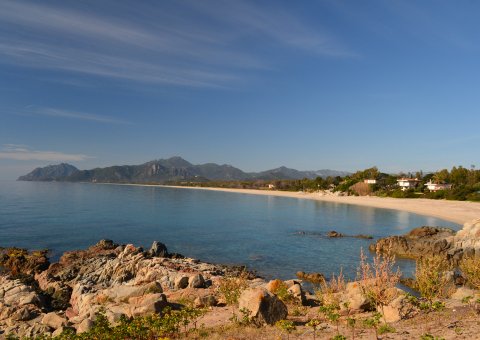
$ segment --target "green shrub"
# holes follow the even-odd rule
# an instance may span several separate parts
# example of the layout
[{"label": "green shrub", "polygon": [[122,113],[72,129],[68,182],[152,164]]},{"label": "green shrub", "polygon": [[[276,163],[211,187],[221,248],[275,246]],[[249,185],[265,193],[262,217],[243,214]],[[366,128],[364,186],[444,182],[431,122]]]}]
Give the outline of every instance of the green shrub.
[{"label": "green shrub", "polygon": [[415,274],[416,282],[416,286],[423,297],[427,299],[431,307],[433,307],[433,300],[436,299],[448,297],[453,292],[454,284],[448,275],[448,271],[452,270],[452,266],[443,256],[437,255],[428,256],[422,257],[416,261],[416,269]]}]

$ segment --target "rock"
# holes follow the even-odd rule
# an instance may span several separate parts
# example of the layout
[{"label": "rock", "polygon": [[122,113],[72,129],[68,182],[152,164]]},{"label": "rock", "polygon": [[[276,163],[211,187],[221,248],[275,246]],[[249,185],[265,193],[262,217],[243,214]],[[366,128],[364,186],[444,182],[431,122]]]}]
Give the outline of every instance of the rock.
[{"label": "rock", "polygon": [[160,313],[168,304],[166,296],[163,294],[149,294],[137,297],[133,297],[128,300],[131,308],[131,315],[128,315],[134,317],[146,314],[156,313]]},{"label": "rock", "polygon": [[305,293],[304,292],[300,284],[298,283],[296,283],[289,287],[287,291],[298,301],[303,305],[305,305],[306,301]]},{"label": "rock", "polygon": [[175,289],[184,289],[188,287],[189,282],[189,278],[185,276],[180,276],[176,278],[174,284]]},{"label": "rock", "polygon": [[456,291],[449,297],[454,300],[461,301],[465,298],[470,297],[475,298],[477,294],[474,290],[464,287],[460,287],[456,289]]},{"label": "rock", "polygon": [[103,250],[110,250],[114,249],[119,246],[112,241],[113,240],[107,239],[103,239],[93,246],[93,248],[97,248]]},{"label": "rock", "polygon": [[286,284],[286,286],[289,288],[296,284],[301,284],[301,280],[297,280],[291,279],[289,280],[282,281]]},{"label": "rock", "polygon": [[400,294],[399,296],[388,305],[383,307],[383,311],[385,318],[385,322],[390,323],[396,322],[404,319],[408,319],[413,317],[419,313],[419,311],[417,307],[411,304],[404,294]]},{"label": "rock", "polygon": [[204,296],[200,296],[195,299],[194,303],[195,307],[200,308],[205,307],[209,307],[216,306],[218,303],[217,299],[212,295],[208,295]]},{"label": "rock", "polygon": [[249,316],[254,324],[259,325],[267,324],[272,325],[278,321],[286,318],[288,313],[287,306],[273,294],[263,288],[249,288],[242,293],[239,299],[239,309],[246,309],[250,311]]},{"label": "rock", "polygon": [[41,321],[41,323],[50,327],[54,329],[57,329],[63,326],[66,326],[67,322],[68,321],[64,318],[58,315],[54,312],[50,312],[50,313],[44,315]]},{"label": "rock", "polygon": [[14,312],[12,316],[11,317],[12,320],[17,321],[25,321],[29,320],[33,318],[33,316],[28,307],[21,307],[21,308]]},{"label": "rock", "polygon": [[424,226],[422,227],[413,229],[408,233],[402,236],[392,236],[380,239],[375,243],[371,244],[368,248],[372,251],[376,251],[385,252],[390,251],[397,256],[411,258],[417,258],[424,255],[437,254],[443,254],[446,256],[452,245],[453,236],[455,233],[452,229],[435,227]]},{"label": "rock", "polygon": [[18,333],[23,333],[25,336],[30,337],[35,337],[40,335],[43,336],[51,336],[52,330],[48,325],[46,325],[39,323],[34,323],[32,326],[22,332]]},{"label": "rock", "polygon": [[355,238],[364,239],[373,239],[373,236],[371,235],[360,234],[352,236]]},{"label": "rock", "polygon": [[363,295],[359,282],[347,282],[345,289],[345,293],[344,302],[348,302],[348,307],[351,311],[356,312],[360,312],[368,310],[371,310],[372,306],[371,302]]},{"label": "rock", "polygon": [[90,319],[84,319],[83,321],[79,323],[77,327],[76,326],[77,333],[83,333],[89,331],[94,326],[94,322]]},{"label": "rock", "polygon": [[0,248],[0,267],[14,275],[23,274],[31,277],[36,273],[40,272],[48,268],[50,263],[47,257],[48,250],[29,251],[25,249],[12,247],[14,248]]},{"label": "rock", "polygon": [[205,286],[205,281],[202,275],[201,274],[197,274],[195,275],[190,277],[188,286],[192,288],[204,288]]},{"label": "rock", "polygon": [[160,242],[156,241],[154,241],[149,251],[148,252],[150,256],[157,257],[168,257],[169,254],[168,253],[166,245]]},{"label": "rock", "polygon": [[311,283],[317,284],[321,283],[325,281],[325,278],[323,274],[319,273],[314,273],[316,272],[310,273],[306,273],[302,271],[300,271],[296,273],[296,276],[300,279],[307,281]]},{"label": "rock", "polygon": [[118,285],[108,289],[102,290],[101,293],[103,295],[108,299],[112,300],[116,302],[121,302],[131,297],[137,296],[141,296],[150,293],[163,293],[163,290],[161,286],[158,282],[151,282],[151,283],[141,286]]},{"label": "rock", "polygon": [[339,238],[344,236],[344,235],[338,232],[334,231],[331,231],[327,233],[327,237],[334,238]]}]

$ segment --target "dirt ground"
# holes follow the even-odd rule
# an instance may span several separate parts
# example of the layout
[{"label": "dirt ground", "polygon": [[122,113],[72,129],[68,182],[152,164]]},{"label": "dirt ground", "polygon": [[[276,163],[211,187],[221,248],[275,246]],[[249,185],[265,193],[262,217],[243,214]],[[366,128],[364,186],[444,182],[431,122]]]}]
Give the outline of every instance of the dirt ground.
[{"label": "dirt ground", "polygon": [[[423,339],[427,340],[454,339],[480,339],[480,316],[471,308],[466,305],[454,308],[446,308],[440,311],[430,312],[422,312],[413,318],[389,324],[394,328],[394,332],[379,335],[377,339]],[[235,324],[229,320],[232,315],[232,307],[215,307],[198,321],[199,330],[193,334],[191,333],[188,338],[198,338],[239,340],[252,339],[314,339],[313,330],[304,324],[312,318],[319,316],[317,307],[304,309],[305,315],[291,316],[287,318],[295,323],[296,329],[289,334],[283,332],[275,326],[267,326],[258,328],[253,326],[243,326]],[[353,316],[358,320],[354,336],[351,328],[346,325],[345,317],[339,324],[339,334],[343,335],[348,339],[376,339],[375,332],[373,328],[366,328],[362,324],[362,319],[368,318],[369,314],[357,314]],[[337,334],[336,326],[323,321],[316,332],[315,339],[331,339]],[[421,337],[428,334],[433,337]]]}]

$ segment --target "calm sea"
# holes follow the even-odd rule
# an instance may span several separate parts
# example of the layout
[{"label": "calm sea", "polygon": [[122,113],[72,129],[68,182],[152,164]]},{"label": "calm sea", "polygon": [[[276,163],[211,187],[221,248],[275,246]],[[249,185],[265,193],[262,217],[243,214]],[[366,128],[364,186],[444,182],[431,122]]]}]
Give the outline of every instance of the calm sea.
[{"label": "calm sea", "polygon": [[[171,252],[178,252],[204,261],[229,264],[244,264],[266,277],[293,278],[297,270],[322,272],[328,274],[338,271],[341,266],[350,277],[355,274],[361,247],[367,248],[371,240],[349,238],[331,239],[325,238],[320,235],[333,230],[349,235],[368,234],[377,238],[395,234],[403,234],[412,228],[424,225],[445,226],[459,228],[456,224],[442,220],[399,211],[270,196],[261,196],[200,190],[74,183],[53,183],[0,181],[0,246],[15,246],[29,248],[49,248],[56,259],[63,251],[84,248],[103,238],[113,239],[116,243],[130,243],[147,247],[155,240],[165,243]],[[408,273],[412,268],[412,262],[400,261],[401,268]],[[297,235],[298,231],[304,231],[307,235]]]}]

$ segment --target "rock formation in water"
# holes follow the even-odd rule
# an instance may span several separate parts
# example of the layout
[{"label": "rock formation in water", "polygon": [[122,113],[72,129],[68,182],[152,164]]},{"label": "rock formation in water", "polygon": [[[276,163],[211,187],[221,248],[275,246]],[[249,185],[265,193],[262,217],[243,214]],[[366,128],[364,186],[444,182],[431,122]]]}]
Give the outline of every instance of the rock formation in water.
[{"label": "rock formation in water", "polygon": [[381,239],[369,246],[370,251],[378,251],[385,252],[390,251],[397,256],[411,258],[418,258],[424,255],[439,254],[445,256],[456,264],[464,255],[471,255],[480,256],[480,218],[472,221],[465,223],[462,229],[457,232],[448,228],[430,227],[426,226],[413,229],[407,234],[400,236],[392,236]]}]

